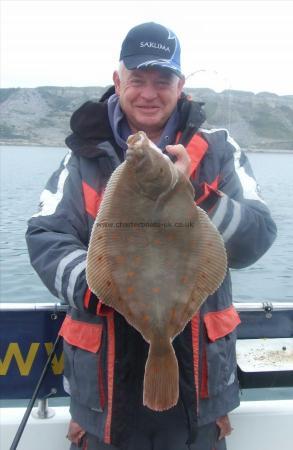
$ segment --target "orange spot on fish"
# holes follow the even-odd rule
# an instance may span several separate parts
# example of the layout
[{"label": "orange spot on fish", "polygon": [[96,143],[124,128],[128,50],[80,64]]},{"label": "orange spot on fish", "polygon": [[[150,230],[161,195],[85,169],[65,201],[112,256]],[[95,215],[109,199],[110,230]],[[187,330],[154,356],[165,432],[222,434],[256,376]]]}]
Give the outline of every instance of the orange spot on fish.
[{"label": "orange spot on fish", "polygon": [[169,233],[167,236],[167,240],[174,240],[175,237],[173,233]]},{"label": "orange spot on fish", "polygon": [[134,287],[133,286],[129,286],[127,289],[127,293],[131,294],[132,293],[134,292]]},{"label": "orange spot on fish", "polygon": [[115,258],[115,259],[118,264],[122,264],[124,262],[125,258],[125,257],[121,255],[117,255]]},{"label": "orange spot on fish", "polygon": [[156,288],[152,288],[152,292],[155,293],[159,293],[160,292],[160,288],[158,287],[154,287]]},{"label": "orange spot on fish", "polygon": [[150,318],[150,316],[146,314],[145,313],[142,317],[142,320],[145,322],[149,322]]},{"label": "orange spot on fish", "polygon": [[135,274],[135,272],[127,272],[127,277],[132,278]]},{"label": "orange spot on fish", "polygon": [[155,239],[154,242],[154,244],[159,245],[161,244],[161,241],[159,239]]},{"label": "orange spot on fish", "polygon": [[187,276],[182,276],[180,280],[182,284],[186,284],[188,280]]}]

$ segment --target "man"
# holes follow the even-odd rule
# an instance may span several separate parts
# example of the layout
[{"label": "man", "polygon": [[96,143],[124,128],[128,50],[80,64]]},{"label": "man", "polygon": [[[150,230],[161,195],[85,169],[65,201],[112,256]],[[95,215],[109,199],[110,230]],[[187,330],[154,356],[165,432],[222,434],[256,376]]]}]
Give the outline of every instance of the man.
[{"label": "man", "polygon": [[128,324],[122,316],[101,303],[87,287],[85,276],[85,263],[90,234],[106,183],[115,168],[125,159],[126,138],[133,133],[142,129],[165,152],[191,181],[195,189],[195,200],[209,215],[224,239],[230,268],[241,268],[254,263],[270,246],[276,237],[276,227],[264,202],[259,195],[256,183],[246,157],[225,130],[207,130],[200,128],[205,118],[200,104],[192,101],[183,93],[184,77],[181,72],[179,41],[173,32],[156,23],[145,23],[130,30],[122,44],[119,70],[114,72],[113,78],[115,87],[108,90],[99,102],[87,102],[72,115],[71,124],[73,133],[65,140],[71,151],[51,178],[42,194],[40,211],[28,222],[27,241],[32,264],[43,281],[52,293],[69,304],[69,311],[60,331],[64,339],[65,375],[71,394],[71,410],[72,420],[68,435],[72,442],[71,448],[141,450],[225,450],[225,437],[231,430],[227,413],[239,405],[235,350],[236,330],[239,318],[232,304],[231,286],[229,273],[216,293],[208,297],[202,307],[174,342],[180,373],[180,397],[177,406],[165,412],[153,412],[142,405],[143,378],[148,346],[139,333]]}]

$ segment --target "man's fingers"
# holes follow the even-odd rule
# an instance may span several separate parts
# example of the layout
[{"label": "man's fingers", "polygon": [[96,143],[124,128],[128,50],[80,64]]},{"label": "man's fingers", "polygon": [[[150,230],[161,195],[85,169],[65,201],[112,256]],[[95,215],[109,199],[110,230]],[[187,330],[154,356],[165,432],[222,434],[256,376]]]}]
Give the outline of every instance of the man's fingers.
[{"label": "man's fingers", "polygon": [[168,145],[166,146],[166,150],[170,153],[177,156],[177,155],[179,156],[183,154],[185,151],[187,154],[185,147],[181,144],[177,144],[175,145]]},{"label": "man's fingers", "polygon": [[231,426],[229,418],[227,415],[221,417],[216,420],[216,423],[219,428],[220,432],[219,436],[219,440],[225,437],[230,435],[233,430],[233,429]]},{"label": "man's fingers", "polygon": [[177,160],[174,164],[181,172],[183,172],[186,177],[189,177],[190,174],[191,160],[184,146],[180,144],[176,144],[178,145],[170,145],[166,146],[166,149],[169,154],[176,156]]},{"label": "man's fingers", "polygon": [[72,420],[71,419],[69,426],[67,437],[71,442],[77,445],[80,443],[85,434],[85,430],[82,429],[78,423]]}]

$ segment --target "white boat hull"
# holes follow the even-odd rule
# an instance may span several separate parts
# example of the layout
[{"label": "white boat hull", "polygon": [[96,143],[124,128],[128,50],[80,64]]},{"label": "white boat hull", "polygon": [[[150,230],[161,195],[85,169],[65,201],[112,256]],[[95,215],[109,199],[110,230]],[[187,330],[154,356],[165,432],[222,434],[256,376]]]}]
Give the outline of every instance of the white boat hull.
[{"label": "white boat hull", "polygon": [[[273,401],[246,401],[241,403],[240,407],[233,411],[230,416],[231,422],[234,429],[233,433],[227,440],[227,444],[228,450],[293,450],[292,425],[293,427],[293,400]],[[18,450],[69,450],[69,443],[66,437],[67,429],[70,416],[69,415],[68,407],[54,407],[55,415],[49,419],[37,419],[31,416],[30,417],[18,446]],[[2,408],[0,411],[0,446],[1,450],[9,450],[17,429],[25,411],[25,408]]]}]

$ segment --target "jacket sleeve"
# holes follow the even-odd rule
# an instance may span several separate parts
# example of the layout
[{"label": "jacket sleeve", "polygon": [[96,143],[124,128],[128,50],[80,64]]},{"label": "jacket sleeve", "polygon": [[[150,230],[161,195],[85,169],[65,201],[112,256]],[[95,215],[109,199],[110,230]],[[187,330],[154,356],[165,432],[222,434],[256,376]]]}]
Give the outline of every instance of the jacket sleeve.
[{"label": "jacket sleeve", "polygon": [[[209,197],[215,200],[213,206],[209,212],[209,216],[222,235],[227,251],[229,268],[244,268],[254,263],[269,249],[276,237],[276,226],[271,216],[268,208],[261,196],[259,188],[246,155],[239,147],[237,143],[229,136],[228,132],[223,130],[217,131],[211,139],[218,140],[218,153],[223,155],[221,159],[217,190],[208,185]],[[216,133],[221,133],[219,138]]]},{"label": "jacket sleeve", "polygon": [[26,235],[27,244],[31,263],[43,282],[52,294],[75,308],[84,309],[84,297],[88,289],[85,276],[85,270],[88,240],[88,223],[84,205],[81,177],[79,170],[79,159],[69,151],[62,162],[59,168],[51,177],[41,195],[39,211],[29,220]]}]

